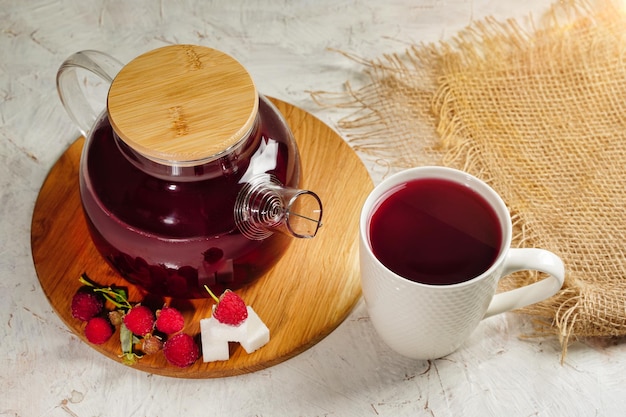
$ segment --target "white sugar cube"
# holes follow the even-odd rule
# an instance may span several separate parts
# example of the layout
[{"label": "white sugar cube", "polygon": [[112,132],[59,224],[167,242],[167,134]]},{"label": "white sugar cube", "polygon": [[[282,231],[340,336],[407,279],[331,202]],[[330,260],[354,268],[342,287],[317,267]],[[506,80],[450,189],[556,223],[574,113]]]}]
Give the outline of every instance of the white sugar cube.
[{"label": "white sugar cube", "polygon": [[247,320],[244,320],[243,322],[236,326],[226,324],[218,322],[213,316],[208,320],[212,320],[211,321],[208,327],[208,332],[211,338],[218,340],[229,342],[238,342],[246,338],[247,332]]},{"label": "white sugar cube", "polygon": [[203,351],[203,362],[225,361],[229,359],[229,346],[228,342],[217,341],[213,341],[207,344],[203,343],[202,347]]},{"label": "white sugar cube", "polygon": [[269,329],[250,306],[247,306],[248,318],[238,326],[221,323],[213,317],[202,319],[200,321],[202,350],[203,352],[203,361],[208,362],[229,359],[229,342],[239,342],[246,352],[249,354],[264,346],[270,339]]},{"label": "white sugar cube", "polygon": [[[229,358],[229,348],[228,341],[218,340],[212,337],[210,330],[215,324],[211,322],[212,318],[200,319],[201,335],[201,340],[203,356],[203,361],[208,362],[228,360]],[[216,320],[212,321],[219,324]]]},{"label": "white sugar cube", "polygon": [[248,354],[252,353],[270,341],[270,333],[268,328],[251,307],[247,305],[248,316],[245,322],[247,327],[246,331],[247,331],[246,337],[239,340],[240,344]]}]

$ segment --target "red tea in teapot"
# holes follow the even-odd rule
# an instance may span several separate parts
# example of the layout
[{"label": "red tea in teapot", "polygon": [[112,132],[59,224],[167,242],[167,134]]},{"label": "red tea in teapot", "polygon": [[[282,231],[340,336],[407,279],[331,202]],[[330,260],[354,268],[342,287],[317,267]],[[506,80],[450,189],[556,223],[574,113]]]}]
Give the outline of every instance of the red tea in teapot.
[{"label": "red tea in teapot", "polygon": [[[236,157],[223,158],[204,165],[189,168],[189,173],[178,180],[160,178],[144,172],[128,160],[128,151],[119,139],[115,137],[107,118],[103,117],[94,133],[85,155],[84,173],[81,177],[81,194],[93,240],[98,249],[109,262],[131,282],[155,294],[187,298],[206,297],[205,283],[220,294],[225,288],[235,289],[252,281],[270,268],[289,244],[290,238],[282,233],[275,233],[263,240],[253,241],[242,234],[236,226],[233,214],[233,207],[242,186],[242,173],[252,169],[265,170],[289,185],[296,185],[298,178],[293,152],[285,140],[290,136],[266,99],[261,99],[259,113],[262,122],[242,145]],[[264,161],[264,166],[251,166],[260,160]]]},{"label": "red tea in teapot", "polygon": [[[322,209],[320,200],[313,192],[297,189],[300,173],[300,161],[296,144],[287,124],[275,107],[258,92],[248,72],[233,58],[211,48],[189,45],[172,45],[143,54],[124,66],[108,55],[93,51],[77,52],[62,64],[57,76],[58,90],[65,108],[86,137],[80,168],[81,199],[92,239],[102,256],[126,279],[153,294],[185,298],[209,297],[205,284],[216,293],[238,288],[255,280],[270,268],[285,252],[291,237],[314,237],[320,224]],[[98,117],[88,105],[75,73],[77,69],[90,71],[110,83],[105,112]]]}]

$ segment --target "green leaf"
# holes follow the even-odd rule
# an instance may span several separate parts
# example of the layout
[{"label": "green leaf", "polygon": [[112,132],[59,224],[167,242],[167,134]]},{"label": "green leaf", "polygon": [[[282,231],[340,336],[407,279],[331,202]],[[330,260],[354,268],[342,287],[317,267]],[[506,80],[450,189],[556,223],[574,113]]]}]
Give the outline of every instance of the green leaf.
[{"label": "green leaf", "polygon": [[128,328],[122,323],[120,326],[120,341],[122,352],[121,358],[123,363],[130,366],[134,365],[141,356],[136,354],[133,350],[134,344],[138,340]]}]

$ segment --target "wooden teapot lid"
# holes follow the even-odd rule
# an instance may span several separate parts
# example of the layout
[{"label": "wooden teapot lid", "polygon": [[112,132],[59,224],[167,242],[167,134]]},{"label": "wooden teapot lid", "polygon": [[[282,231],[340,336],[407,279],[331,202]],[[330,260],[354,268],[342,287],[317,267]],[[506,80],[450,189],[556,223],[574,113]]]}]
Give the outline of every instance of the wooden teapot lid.
[{"label": "wooden teapot lid", "polygon": [[233,58],[219,51],[206,47],[187,45],[174,45],[157,49],[139,56],[126,65],[115,78],[109,90],[107,107],[111,124],[116,132],[125,143],[148,159],[164,164],[190,166],[219,154],[230,148],[247,135],[254,123],[258,108],[258,97],[256,88],[249,74],[241,64]]}]

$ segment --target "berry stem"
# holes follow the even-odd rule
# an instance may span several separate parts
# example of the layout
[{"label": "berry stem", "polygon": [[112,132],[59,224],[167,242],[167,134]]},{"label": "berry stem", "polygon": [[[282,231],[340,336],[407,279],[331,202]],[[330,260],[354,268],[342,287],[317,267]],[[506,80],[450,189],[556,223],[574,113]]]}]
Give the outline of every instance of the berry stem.
[{"label": "berry stem", "polygon": [[216,303],[219,303],[219,298],[211,291],[209,287],[205,284],[204,287],[206,290],[210,295]]},{"label": "berry stem", "polygon": [[79,281],[85,285],[92,287],[94,292],[97,292],[103,294],[103,296],[117,307],[123,309],[129,309],[133,307],[129,302],[127,298],[126,292],[122,289],[113,289],[110,287],[101,287],[92,282],[86,274],[85,272],[80,276]]}]

